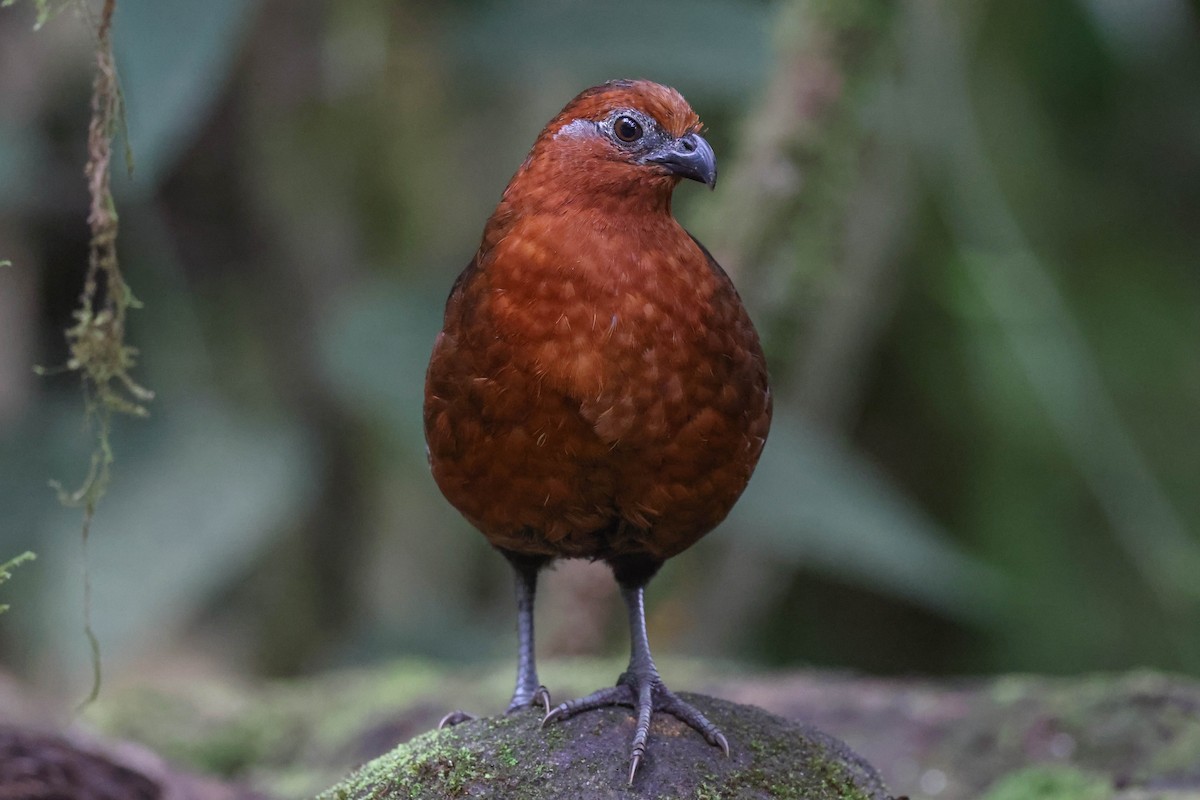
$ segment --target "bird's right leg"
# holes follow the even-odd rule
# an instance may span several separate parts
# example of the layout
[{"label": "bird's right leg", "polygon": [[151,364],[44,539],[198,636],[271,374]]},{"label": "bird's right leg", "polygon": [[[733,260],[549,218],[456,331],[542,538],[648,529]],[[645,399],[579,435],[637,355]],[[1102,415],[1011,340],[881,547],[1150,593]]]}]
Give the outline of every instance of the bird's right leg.
[{"label": "bird's right leg", "polygon": [[522,556],[505,552],[515,571],[515,594],[518,616],[517,622],[518,638],[518,657],[516,685],[506,713],[510,713],[532,705],[541,706],[547,714],[550,709],[550,697],[546,688],[540,684],[537,673],[534,640],[534,604],[538,572],[546,563],[546,558]]},{"label": "bird's right leg", "polygon": [[[550,696],[548,691],[540,682],[537,675],[534,640],[534,604],[538,572],[550,560],[545,557],[525,556],[507,551],[501,551],[513,566],[515,577],[515,597],[517,606],[518,656],[516,684],[506,713],[512,713],[529,706],[539,706],[547,714],[550,710]],[[439,724],[439,728],[455,725],[468,720],[474,719],[474,715],[461,710],[456,710],[443,717]]]}]

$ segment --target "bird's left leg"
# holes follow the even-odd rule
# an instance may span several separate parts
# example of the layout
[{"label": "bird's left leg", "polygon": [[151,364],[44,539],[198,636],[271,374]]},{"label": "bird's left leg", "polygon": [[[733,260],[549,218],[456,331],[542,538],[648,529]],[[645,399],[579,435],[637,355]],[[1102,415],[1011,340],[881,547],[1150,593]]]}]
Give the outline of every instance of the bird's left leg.
[{"label": "bird's left leg", "polygon": [[515,596],[518,614],[518,659],[516,683],[512,697],[506,713],[511,713],[527,706],[534,705],[542,706],[547,714],[550,709],[550,697],[548,691],[540,682],[537,675],[534,640],[534,604],[538,573],[548,560],[541,557],[528,557],[505,552],[515,571]]},{"label": "bird's left leg", "polygon": [[644,607],[644,586],[657,568],[657,563],[649,569],[623,569],[621,564],[613,564],[628,612],[631,637],[631,658],[628,666],[614,687],[600,690],[588,696],[560,704],[547,714],[542,724],[558,719],[565,719],[583,711],[610,705],[626,705],[636,709],[637,719],[630,755],[629,782],[631,786],[646,748],[652,714],[656,711],[671,714],[699,732],[711,744],[721,748],[727,756],[730,747],[724,735],[701,712],[679,698],[665,686],[653,661],[647,637]]},{"label": "bird's left leg", "polygon": [[[528,706],[541,706],[547,714],[550,709],[550,696],[548,690],[540,684],[537,674],[534,643],[534,603],[538,573],[548,560],[544,557],[532,557],[501,550],[512,566],[515,574],[515,596],[518,613],[518,659],[516,685],[506,713],[512,713]],[[476,718],[463,710],[455,710],[443,717],[439,723],[439,729]]]}]

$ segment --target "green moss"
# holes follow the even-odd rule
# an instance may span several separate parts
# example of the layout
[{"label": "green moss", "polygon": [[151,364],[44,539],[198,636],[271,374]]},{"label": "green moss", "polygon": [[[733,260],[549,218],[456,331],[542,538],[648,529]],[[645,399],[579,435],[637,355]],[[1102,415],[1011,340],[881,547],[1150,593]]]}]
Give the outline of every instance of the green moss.
[{"label": "green moss", "polygon": [[[511,744],[504,740],[491,752],[473,745],[462,725],[456,728],[429,732],[377,759],[341,784],[321,795],[324,800],[348,798],[414,798],[427,796],[426,792],[437,791],[441,797],[454,798],[467,796],[471,787],[483,782],[492,783],[502,770],[513,770],[519,762]],[[487,726],[490,731],[500,731],[505,727],[501,719]]]},{"label": "green moss", "polygon": [[1039,766],[1018,771],[1002,779],[985,795],[984,800],[1108,800],[1114,796],[1114,792],[1108,780],[1065,766]]}]

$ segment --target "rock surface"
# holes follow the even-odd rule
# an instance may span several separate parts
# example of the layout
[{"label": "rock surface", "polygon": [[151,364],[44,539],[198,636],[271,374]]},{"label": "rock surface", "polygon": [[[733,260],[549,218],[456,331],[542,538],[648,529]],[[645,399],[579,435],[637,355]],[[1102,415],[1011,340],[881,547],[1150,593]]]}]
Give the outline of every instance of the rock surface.
[{"label": "rock surface", "polygon": [[756,708],[691,694],[686,697],[726,733],[732,747],[729,759],[687,726],[666,715],[655,715],[648,750],[632,787],[627,786],[628,752],[635,722],[628,708],[600,708],[539,730],[540,715],[534,712],[477,720],[421,736],[374,761],[320,796],[320,800],[386,800],[417,797],[427,800],[476,797],[590,800],[617,798],[691,798],[713,800],[884,800],[888,797],[875,770],[840,741]]}]

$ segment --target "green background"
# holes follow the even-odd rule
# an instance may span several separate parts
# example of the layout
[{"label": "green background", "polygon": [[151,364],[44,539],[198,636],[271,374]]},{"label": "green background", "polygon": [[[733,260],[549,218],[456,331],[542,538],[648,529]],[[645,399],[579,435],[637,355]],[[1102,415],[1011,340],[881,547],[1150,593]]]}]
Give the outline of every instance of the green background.
[{"label": "green background", "polygon": [[[1186,0],[907,0],[516,2],[120,0],[114,34],[135,169],[114,165],[123,270],[145,309],[133,313],[129,338],[142,351],[136,378],[157,392],[149,420],[116,420],[114,484],[98,509],[89,550],[95,622],[109,674],[129,678],[164,668],[275,676],[412,654],[461,662],[513,657],[513,616],[507,567],[441,498],[427,472],[420,418],[422,375],[449,285],[474,252],[484,222],[539,129],[578,90],[612,77],[647,77],[679,87],[705,121],[722,169],[716,193],[681,186],[675,212],[731,272],[765,339],[777,398],[775,426],[755,480],[726,524],[665,568],[648,593],[655,649],[766,666],[830,665],[884,673],[1071,672],[1145,665],[1200,674],[1200,10]],[[28,548],[40,554],[1,588],[0,655],[5,668],[47,690],[79,695],[87,684],[79,512],[59,507],[47,481],[81,482],[92,446],[76,376],[35,377],[33,365],[59,365],[87,257],[85,146],[93,40],[71,5],[34,33],[31,3],[0,10],[0,256],[13,264],[0,270],[0,562]],[[539,603],[540,655],[620,654],[626,646],[619,600],[601,567],[569,564],[548,575]]]}]

